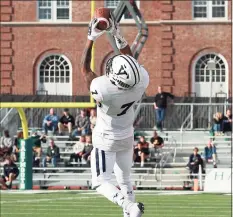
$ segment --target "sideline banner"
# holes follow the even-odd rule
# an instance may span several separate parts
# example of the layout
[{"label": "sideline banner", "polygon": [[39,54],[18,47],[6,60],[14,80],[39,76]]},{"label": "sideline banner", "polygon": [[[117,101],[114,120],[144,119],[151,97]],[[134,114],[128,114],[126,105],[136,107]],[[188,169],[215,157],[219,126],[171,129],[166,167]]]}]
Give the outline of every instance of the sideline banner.
[{"label": "sideline banner", "polygon": [[20,190],[28,190],[32,189],[32,172],[33,174],[32,167],[32,143],[31,139],[26,139],[28,140],[21,140],[20,143],[20,175],[19,173],[20,184],[19,186]]},{"label": "sideline banner", "polygon": [[216,169],[218,168],[214,169],[213,169],[206,174],[205,181],[204,191],[206,192],[213,193],[231,193],[232,179],[232,173],[231,168],[221,169]]}]

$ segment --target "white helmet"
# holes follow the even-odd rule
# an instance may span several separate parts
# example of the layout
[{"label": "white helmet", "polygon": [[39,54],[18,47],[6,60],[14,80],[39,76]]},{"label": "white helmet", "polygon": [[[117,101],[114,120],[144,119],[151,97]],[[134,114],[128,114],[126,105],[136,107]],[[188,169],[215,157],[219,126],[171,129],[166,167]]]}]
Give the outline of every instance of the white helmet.
[{"label": "white helmet", "polygon": [[135,86],[140,80],[140,66],[136,59],[128,55],[118,55],[109,59],[106,65],[106,75],[110,80],[113,84],[122,89],[129,89]]}]

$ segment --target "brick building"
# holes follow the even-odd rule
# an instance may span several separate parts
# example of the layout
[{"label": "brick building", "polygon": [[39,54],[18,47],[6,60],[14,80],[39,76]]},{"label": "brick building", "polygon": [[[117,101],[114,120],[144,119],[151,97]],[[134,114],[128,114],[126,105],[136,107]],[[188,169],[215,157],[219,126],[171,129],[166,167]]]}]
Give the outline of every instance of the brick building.
[{"label": "brick building", "polygon": [[[232,37],[231,32],[231,1],[216,1],[206,0],[194,1],[156,0],[152,1],[140,0],[137,4],[149,28],[149,37],[139,57],[139,61],[150,72],[150,84],[146,94],[151,96],[156,93],[158,85],[163,85],[164,89],[178,96],[183,96],[187,93],[195,92],[197,96],[208,97],[212,87],[212,96],[220,92],[231,94],[232,67],[231,62]],[[87,25],[90,19],[90,1],[77,1],[59,0],[55,1],[43,0],[22,1],[18,0],[1,0],[1,93],[6,94],[33,95],[42,90],[47,90],[49,94],[80,95],[88,95],[88,91],[81,76],[80,69],[80,61],[87,34]],[[104,63],[111,53],[112,48],[106,37],[102,36],[96,43],[95,62],[95,71],[99,74],[103,73]],[[137,33],[135,22],[126,14],[123,18],[121,24],[122,32],[127,40],[132,43]],[[107,6],[113,8],[117,5],[118,0],[106,0],[104,1],[96,1],[96,7]],[[210,83],[210,73],[213,78]]]}]

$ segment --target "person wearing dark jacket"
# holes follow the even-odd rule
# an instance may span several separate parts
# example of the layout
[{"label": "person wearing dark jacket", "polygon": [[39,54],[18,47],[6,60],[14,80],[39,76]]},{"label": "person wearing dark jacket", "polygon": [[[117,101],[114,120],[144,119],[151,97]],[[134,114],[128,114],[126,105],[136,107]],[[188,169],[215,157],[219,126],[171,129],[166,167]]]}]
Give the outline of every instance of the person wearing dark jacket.
[{"label": "person wearing dark jacket", "polygon": [[49,142],[50,143],[48,149],[47,147],[47,152],[46,156],[43,160],[43,167],[46,167],[46,162],[51,162],[54,168],[55,167],[57,166],[57,163],[60,158],[59,148],[55,145],[54,140],[51,138]]},{"label": "person wearing dark jacket", "polygon": [[198,153],[199,150],[196,146],[193,150],[193,154],[190,155],[188,164],[187,165],[189,168],[191,174],[194,173],[194,174],[198,174],[199,170],[199,165],[201,165],[203,169],[203,161],[201,157]]},{"label": "person wearing dark jacket", "polygon": [[170,94],[172,93],[164,92],[163,93],[162,88],[160,85],[158,88],[158,94],[156,94],[154,101],[154,105],[156,116],[156,125],[157,129],[162,131],[163,126],[163,122],[165,118],[165,114],[167,106],[167,99],[168,97],[172,99],[172,100],[174,99],[174,95]]},{"label": "person wearing dark jacket", "polygon": [[75,120],[73,116],[70,114],[68,109],[64,109],[63,115],[60,119],[58,124],[59,134],[60,135],[62,135],[62,132],[67,129],[68,129],[70,135],[71,137],[72,129],[73,128],[75,124]]},{"label": "person wearing dark jacket", "polygon": [[[13,160],[9,157],[11,156],[6,156],[5,159],[5,163],[3,167],[3,173],[5,173],[1,176],[0,181],[0,182],[5,188],[10,189],[12,188],[12,184],[13,180],[14,180],[18,177],[19,173],[19,170],[16,164],[14,164]],[[5,183],[9,182],[8,183],[8,184]]]},{"label": "person wearing dark jacket", "polygon": [[224,134],[226,132],[231,132],[232,130],[232,116],[231,111],[229,108],[226,112],[226,114],[223,119],[223,130]]}]

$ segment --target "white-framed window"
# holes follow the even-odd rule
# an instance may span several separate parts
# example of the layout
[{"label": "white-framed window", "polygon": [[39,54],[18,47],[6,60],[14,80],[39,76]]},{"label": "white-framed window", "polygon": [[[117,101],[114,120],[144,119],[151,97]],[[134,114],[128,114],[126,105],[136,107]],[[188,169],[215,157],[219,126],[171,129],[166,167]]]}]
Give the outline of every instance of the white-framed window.
[{"label": "white-framed window", "polygon": [[[218,56],[214,54],[207,54],[203,56],[197,61],[195,68],[195,82],[210,82],[210,77],[212,72],[212,82],[225,82],[226,80],[226,67],[224,62],[223,59]],[[210,71],[208,64],[209,61],[214,61],[215,65],[215,68]]]},{"label": "white-framed window", "polygon": [[219,94],[221,93],[227,94],[229,93],[228,84],[228,80],[229,70],[227,61],[224,56],[218,53],[213,52],[209,53],[204,52],[197,56],[193,62],[192,85],[192,91],[196,93],[197,96],[202,97],[211,97],[209,96],[215,97]]},{"label": "white-framed window", "polygon": [[[113,10],[115,9],[120,1],[121,0],[105,0],[105,7],[109,8]],[[122,20],[126,21],[127,20],[132,20],[133,18],[129,11],[128,10],[127,8],[122,18]],[[135,4],[138,8],[139,10],[139,0],[132,0],[130,1],[133,6],[135,6]]]},{"label": "white-framed window", "polygon": [[39,77],[40,83],[69,83],[70,81],[70,65],[66,59],[61,55],[52,55],[45,58],[40,65],[39,73]]},{"label": "white-framed window", "polygon": [[38,0],[38,5],[37,3],[38,11],[38,19],[41,21],[71,21],[72,19],[72,1],[70,0]]},{"label": "white-framed window", "polygon": [[228,5],[228,1],[224,0],[193,0],[193,18],[196,19],[227,19],[228,17],[228,9],[227,11]]},{"label": "white-framed window", "polygon": [[37,91],[41,91],[42,90],[46,91],[49,95],[72,95],[72,66],[70,60],[65,56],[61,54],[52,54],[42,58],[42,59],[38,65],[38,74]]}]

